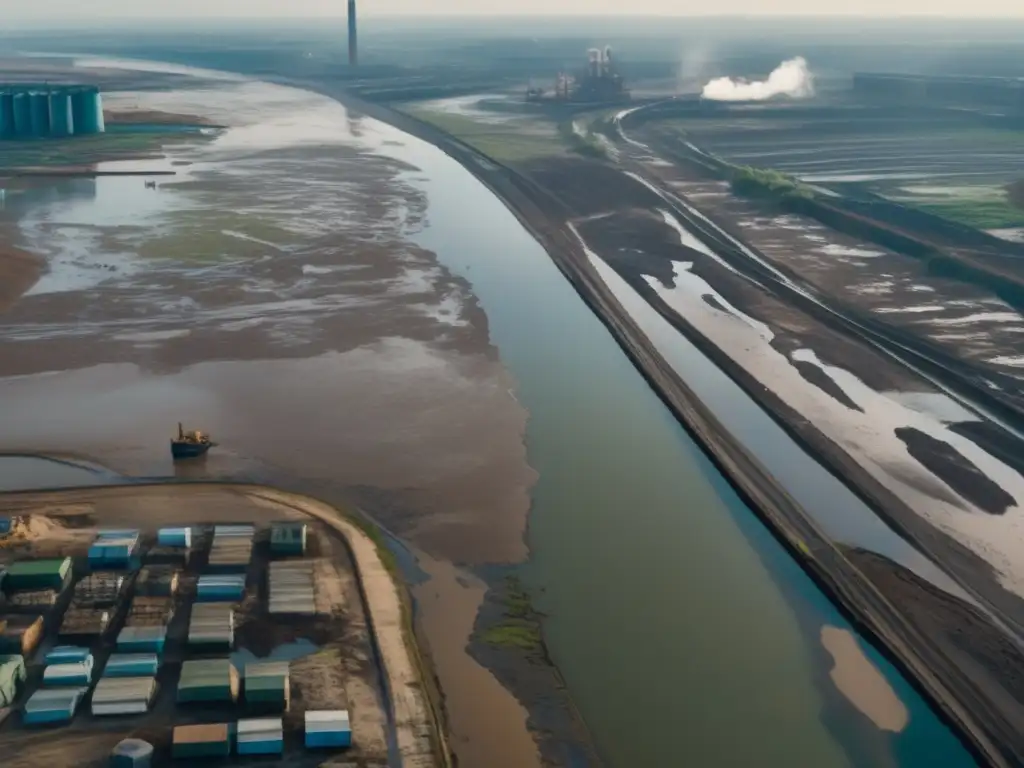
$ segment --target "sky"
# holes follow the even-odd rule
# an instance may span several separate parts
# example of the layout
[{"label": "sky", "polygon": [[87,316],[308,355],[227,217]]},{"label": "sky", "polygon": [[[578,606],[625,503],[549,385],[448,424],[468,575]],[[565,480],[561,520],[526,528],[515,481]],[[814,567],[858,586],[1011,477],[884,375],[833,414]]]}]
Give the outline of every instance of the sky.
[{"label": "sky", "polygon": [[[739,14],[761,16],[788,14],[820,15],[1009,17],[1024,18],[1024,2],[1017,0],[863,0],[833,3],[821,0],[716,0],[712,3],[689,0],[505,0],[501,3],[490,0],[358,0],[361,15],[486,15],[497,14],[520,15],[665,15],[678,16]],[[49,18],[146,17],[170,17],[184,19],[199,17],[306,17],[343,15],[345,0],[0,0],[0,19],[41,21]]]}]

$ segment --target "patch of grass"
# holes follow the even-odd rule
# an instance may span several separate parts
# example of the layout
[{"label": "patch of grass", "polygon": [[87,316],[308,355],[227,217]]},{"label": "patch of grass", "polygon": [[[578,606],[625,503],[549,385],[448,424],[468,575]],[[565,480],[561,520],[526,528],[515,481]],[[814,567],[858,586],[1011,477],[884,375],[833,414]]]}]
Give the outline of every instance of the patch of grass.
[{"label": "patch of grass", "polygon": [[573,152],[587,157],[602,158],[607,156],[606,150],[594,136],[589,126],[583,129],[582,133],[577,131],[574,124],[585,125],[582,120],[577,121],[569,120],[558,124],[558,132],[563,141]]},{"label": "patch of grass", "polygon": [[515,648],[530,652],[539,652],[544,646],[538,626],[525,623],[504,622],[486,629],[482,636],[484,642],[493,646],[505,648]]},{"label": "patch of grass", "polygon": [[534,121],[515,119],[503,120],[499,118],[492,122],[478,121],[466,116],[407,106],[403,111],[412,116],[429,123],[459,139],[484,154],[500,162],[511,163],[565,154],[565,149],[555,126],[540,120]]},{"label": "patch of grass", "polygon": [[1024,210],[1014,207],[1006,198],[994,200],[983,200],[915,201],[910,205],[926,212],[979,229],[991,229],[1008,228],[1024,226]]},{"label": "patch of grass", "polygon": [[733,191],[740,195],[770,197],[783,200],[797,198],[811,199],[815,196],[810,189],[792,177],[775,170],[754,168],[745,166],[733,166],[731,175],[730,184]]},{"label": "patch of grass", "polygon": [[500,599],[502,606],[503,619],[482,632],[481,639],[489,645],[505,648],[515,648],[534,654],[542,653],[544,647],[540,624],[540,614],[533,608],[530,596],[517,577],[509,575],[505,580]]}]

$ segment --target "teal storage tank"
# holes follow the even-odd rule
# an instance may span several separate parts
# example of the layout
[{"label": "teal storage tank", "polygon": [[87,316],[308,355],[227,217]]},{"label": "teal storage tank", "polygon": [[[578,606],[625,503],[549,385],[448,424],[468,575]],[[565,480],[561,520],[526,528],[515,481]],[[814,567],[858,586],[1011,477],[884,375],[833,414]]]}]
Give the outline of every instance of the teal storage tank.
[{"label": "teal storage tank", "polygon": [[65,90],[60,90],[49,93],[49,122],[51,135],[59,137],[73,134],[73,115],[70,95]]},{"label": "teal storage tank", "polygon": [[31,135],[37,138],[50,136],[49,107],[49,93],[36,91],[29,94],[30,100],[30,126]]},{"label": "teal storage tank", "polygon": [[14,136],[18,138],[27,138],[31,136],[31,108],[29,95],[26,93],[14,93],[12,99],[12,105],[14,128]]},{"label": "teal storage tank", "polygon": [[9,91],[4,91],[0,93],[0,138],[11,138],[15,135],[13,93]]},{"label": "teal storage tank", "polygon": [[76,89],[72,96],[73,122],[75,135],[89,135],[103,132],[105,127],[103,118],[101,97],[97,88],[86,88]]}]

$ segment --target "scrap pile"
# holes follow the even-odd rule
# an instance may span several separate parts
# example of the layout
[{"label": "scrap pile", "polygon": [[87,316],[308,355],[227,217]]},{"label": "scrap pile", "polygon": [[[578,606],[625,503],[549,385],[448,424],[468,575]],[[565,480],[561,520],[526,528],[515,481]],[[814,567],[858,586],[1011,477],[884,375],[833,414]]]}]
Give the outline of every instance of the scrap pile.
[{"label": "scrap pile", "polygon": [[71,603],[73,608],[109,608],[115,606],[119,600],[124,583],[124,577],[121,573],[99,571],[90,574],[79,581],[75,586]]},{"label": "scrap pile", "polygon": [[157,565],[150,565],[140,569],[135,584],[135,592],[137,596],[156,597],[171,597],[176,594],[179,584],[180,571],[173,566]]},{"label": "scrap pile", "polygon": [[169,596],[136,596],[133,601],[125,621],[125,627],[166,627],[170,622],[174,613],[174,598]]}]

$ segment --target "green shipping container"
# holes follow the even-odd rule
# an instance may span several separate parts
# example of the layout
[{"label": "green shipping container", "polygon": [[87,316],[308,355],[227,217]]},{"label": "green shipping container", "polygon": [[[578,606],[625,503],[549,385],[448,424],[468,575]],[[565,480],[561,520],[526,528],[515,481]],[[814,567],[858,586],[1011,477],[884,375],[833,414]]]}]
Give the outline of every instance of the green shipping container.
[{"label": "green shipping container", "polygon": [[290,555],[301,555],[305,553],[307,541],[307,526],[303,523],[272,523],[270,542],[272,554],[285,556]]},{"label": "green shipping container", "polygon": [[72,564],[71,558],[67,557],[62,559],[23,560],[13,563],[8,567],[4,587],[7,592],[26,590],[46,589],[61,590],[65,584],[71,572]]}]

